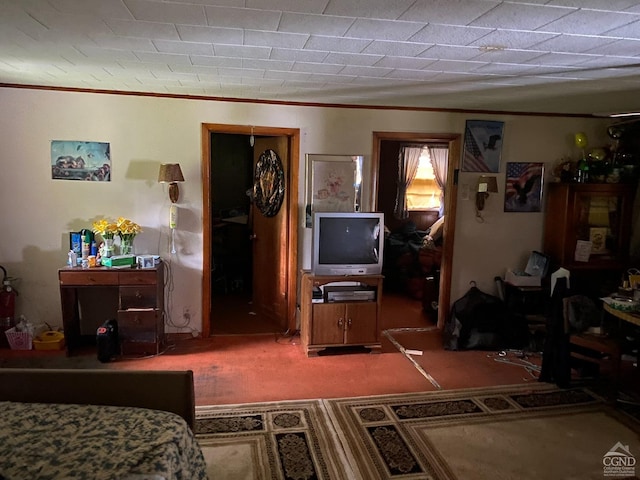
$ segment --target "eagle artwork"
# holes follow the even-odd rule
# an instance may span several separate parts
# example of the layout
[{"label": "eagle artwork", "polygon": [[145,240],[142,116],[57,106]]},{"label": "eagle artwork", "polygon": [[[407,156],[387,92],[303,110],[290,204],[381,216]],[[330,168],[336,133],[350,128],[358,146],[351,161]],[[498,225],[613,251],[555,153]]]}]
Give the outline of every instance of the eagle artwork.
[{"label": "eagle artwork", "polygon": [[505,212],[537,212],[541,211],[541,200],[543,176],[543,163],[522,163],[508,162],[507,167],[505,197]]}]

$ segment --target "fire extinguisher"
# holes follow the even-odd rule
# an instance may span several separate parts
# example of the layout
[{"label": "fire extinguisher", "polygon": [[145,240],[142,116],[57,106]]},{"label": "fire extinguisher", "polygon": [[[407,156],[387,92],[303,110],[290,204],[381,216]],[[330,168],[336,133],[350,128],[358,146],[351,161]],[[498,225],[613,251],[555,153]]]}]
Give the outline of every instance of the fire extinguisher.
[{"label": "fire extinguisher", "polygon": [[9,327],[14,326],[16,296],[17,298],[18,292],[11,286],[11,280],[7,275],[6,269],[0,265],[0,269],[2,270],[3,274],[2,287],[0,291],[0,326]]}]

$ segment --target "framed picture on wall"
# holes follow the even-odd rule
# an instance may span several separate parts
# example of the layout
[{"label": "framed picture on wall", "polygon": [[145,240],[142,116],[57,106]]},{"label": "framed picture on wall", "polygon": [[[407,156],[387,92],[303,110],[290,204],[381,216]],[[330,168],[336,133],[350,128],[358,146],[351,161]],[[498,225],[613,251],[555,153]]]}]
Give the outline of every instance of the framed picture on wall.
[{"label": "framed picture on wall", "polygon": [[506,167],[505,205],[504,212],[541,212],[542,208],[542,188],[544,175],[544,163],[516,162],[507,162]]},{"label": "framed picture on wall", "polygon": [[361,200],[361,176],[363,156],[355,155],[323,155],[307,154],[307,202],[305,226],[311,228],[311,217],[313,212],[350,212],[359,211]]},{"label": "framed picture on wall", "polygon": [[499,121],[468,120],[465,127],[464,148],[461,170],[468,172],[483,172],[498,173],[500,169],[500,161],[503,135],[504,123]]},{"label": "framed picture on wall", "polygon": [[111,166],[110,151],[110,144],[105,142],[73,141],[51,140],[51,165],[52,179],[69,180],[96,181],[106,182],[110,181]]}]

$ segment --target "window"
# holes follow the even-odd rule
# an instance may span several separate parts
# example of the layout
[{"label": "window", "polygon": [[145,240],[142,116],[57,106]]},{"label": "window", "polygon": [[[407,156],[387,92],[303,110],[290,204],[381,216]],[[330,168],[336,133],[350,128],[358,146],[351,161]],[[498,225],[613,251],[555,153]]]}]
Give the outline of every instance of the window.
[{"label": "window", "polygon": [[428,148],[424,147],[420,156],[418,169],[415,177],[407,189],[406,195],[407,197],[407,207],[409,211],[417,210],[440,209],[440,205],[441,191],[436,181],[429,153]]}]

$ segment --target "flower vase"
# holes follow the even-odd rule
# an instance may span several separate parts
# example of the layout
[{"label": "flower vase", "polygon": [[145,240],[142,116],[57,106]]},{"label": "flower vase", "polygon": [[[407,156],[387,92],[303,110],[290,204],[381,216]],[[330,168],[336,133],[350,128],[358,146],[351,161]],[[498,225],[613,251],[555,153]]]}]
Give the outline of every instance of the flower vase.
[{"label": "flower vase", "polygon": [[121,250],[121,255],[127,255],[132,254],[134,253],[133,244],[133,238],[123,238],[121,242],[120,248]]},{"label": "flower vase", "polygon": [[108,239],[104,239],[104,242],[103,251],[101,252],[101,256],[108,258],[113,256],[114,248],[114,242],[113,238],[106,238]]}]

